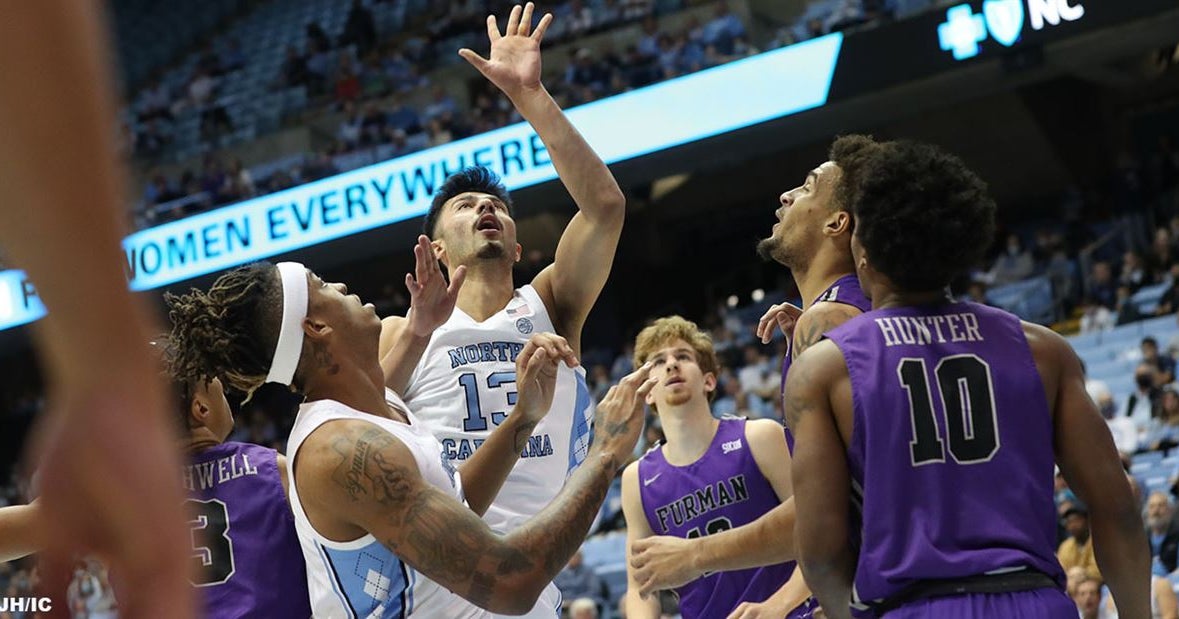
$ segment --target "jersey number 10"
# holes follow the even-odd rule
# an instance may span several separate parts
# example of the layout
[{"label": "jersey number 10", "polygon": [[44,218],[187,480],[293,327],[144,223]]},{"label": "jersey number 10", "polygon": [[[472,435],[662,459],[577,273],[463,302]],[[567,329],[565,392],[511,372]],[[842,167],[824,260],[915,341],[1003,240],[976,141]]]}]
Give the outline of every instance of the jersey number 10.
[{"label": "jersey number 10", "polygon": [[[941,401],[950,454],[958,464],[975,464],[989,461],[999,448],[993,384],[989,365],[975,354],[948,356],[940,359],[934,369],[938,396]],[[945,448],[937,425],[925,360],[920,358],[906,358],[901,360],[897,370],[898,377],[909,398],[913,435],[910,445],[912,466],[945,461]]]}]

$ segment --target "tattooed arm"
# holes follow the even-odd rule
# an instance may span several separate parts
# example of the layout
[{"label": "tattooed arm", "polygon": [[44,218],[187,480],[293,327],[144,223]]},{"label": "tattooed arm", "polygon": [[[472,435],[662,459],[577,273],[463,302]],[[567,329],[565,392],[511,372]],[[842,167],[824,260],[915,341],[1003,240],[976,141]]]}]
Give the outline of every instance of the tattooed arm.
[{"label": "tattooed arm", "polygon": [[820,302],[805,310],[797,320],[794,330],[791,354],[796,359],[806,350],[821,340],[824,333],[839,326],[862,313],[857,308],[843,303],[829,302]]},{"label": "tattooed arm", "polygon": [[642,425],[642,401],[654,382],[646,379],[647,365],[612,388],[597,409],[595,442],[587,459],[548,506],[524,525],[504,537],[496,536],[480,518],[454,498],[423,480],[410,449],[390,434],[365,421],[343,420],[327,422],[309,436],[297,456],[295,480],[305,507],[320,533],[354,537],[366,530],[415,569],[478,606],[500,614],[521,614],[529,610],[545,587],[580,546],[621,463],[633,449]]}]

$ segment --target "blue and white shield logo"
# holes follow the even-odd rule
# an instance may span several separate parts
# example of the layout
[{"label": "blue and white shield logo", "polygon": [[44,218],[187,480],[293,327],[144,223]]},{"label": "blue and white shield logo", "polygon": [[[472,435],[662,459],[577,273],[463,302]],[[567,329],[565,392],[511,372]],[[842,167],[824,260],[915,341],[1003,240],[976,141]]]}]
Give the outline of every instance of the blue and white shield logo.
[{"label": "blue and white shield logo", "polygon": [[1024,25],[1024,12],[1022,0],[984,0],[982,8],[988,28],[993,38],[1002,45],[1010,47],[1018,41]]}]

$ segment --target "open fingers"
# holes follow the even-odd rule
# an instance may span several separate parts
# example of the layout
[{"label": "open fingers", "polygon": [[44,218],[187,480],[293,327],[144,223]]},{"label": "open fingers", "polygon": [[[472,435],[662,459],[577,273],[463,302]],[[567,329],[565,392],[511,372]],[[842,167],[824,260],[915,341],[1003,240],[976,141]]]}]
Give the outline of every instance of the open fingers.
[{"label": "open fingers", "polygon": [[516,34],[523,36],[529,36],[531,31],[531,22],[534,10],[534,6],[533,2],[527,2],[524,7],[519,25]]},{"label": "open fingers", "polygon": [[502,36],[498,28],[496,17],[493,15],[489,15],[486,21],[489,40],[493,42],[502,38]]},{"label": "open fingers", "polygon": [[505,36],[510,36],[516,33],[519,27],[521,14],[522,14],[522,7],[519,5],[514,5],[510,13],[508,23],[505,32]]},{"label": "open fingers", "polygon": [[543,41],[544,36],[549,26],[553,20],[553,17],[551,13],[546,13],[542,18],[530,37],[539,42]]}]

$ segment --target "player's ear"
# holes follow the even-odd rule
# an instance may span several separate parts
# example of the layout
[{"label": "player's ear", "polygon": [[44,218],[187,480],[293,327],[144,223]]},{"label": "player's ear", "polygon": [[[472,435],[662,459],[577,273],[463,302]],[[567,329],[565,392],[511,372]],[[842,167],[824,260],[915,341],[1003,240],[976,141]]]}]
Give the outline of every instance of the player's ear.
[{"label": "player's ear", "polygon": [[312,341],[321,340],[329,335],[333,332],[333,328],[321,318],[309,316],[303,320],[302,325],[305,337]]},{"label": "player's ear", "polygon": [[435,257],[445,266],[447,266],[446,255],[446,250],[444,241],[440,239],[433,239],[430,244],[433,249]]},{"label": "player's ear", "polygon": [[850,232],[852,228],[852,217],[849,212],[842,210],[835,210],[827,219],[824,226],[824,231],[830,236],[837,236],[846,232]]},{"label": "player's ear", "polygon": [[712,372],[708,372],[703,375],[704,389],[706,394],[714,392],[717,386],[717,380],[716,375]]},{"label": "player's ear", "polygon": [[522,258],[522,247],[518,242],[515,246],[515,253],[514,262],[519,263]]},{"label": "player's ear", "polygon": [[189,423],[190,427],[205,427],[207,423],[211,410],[201,395],[195,391],[190,401],[189,412]]}]

